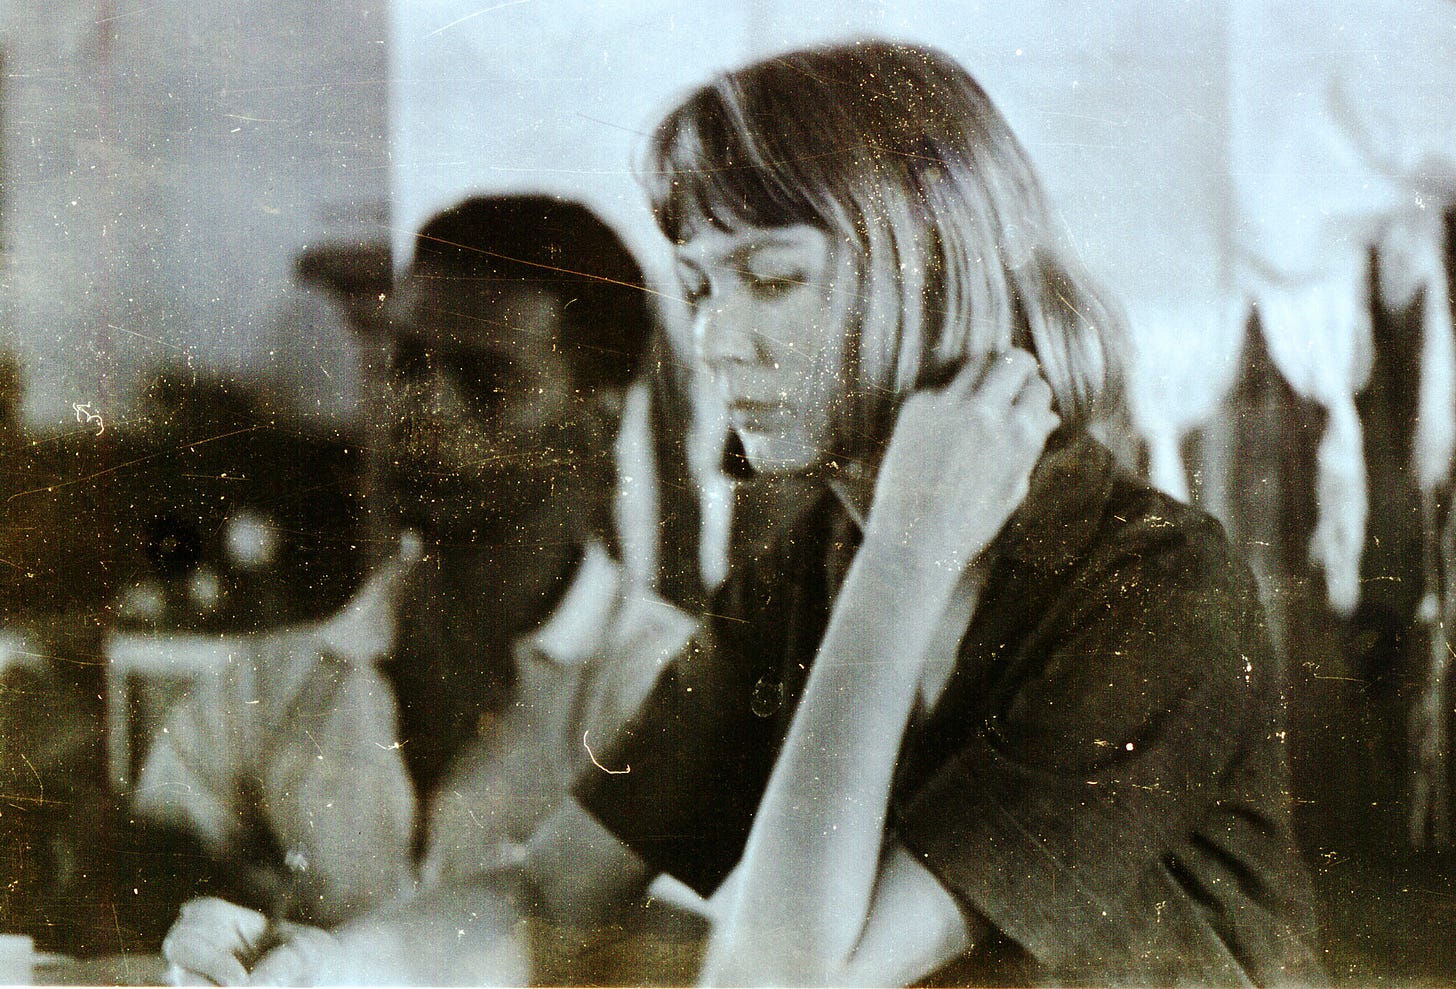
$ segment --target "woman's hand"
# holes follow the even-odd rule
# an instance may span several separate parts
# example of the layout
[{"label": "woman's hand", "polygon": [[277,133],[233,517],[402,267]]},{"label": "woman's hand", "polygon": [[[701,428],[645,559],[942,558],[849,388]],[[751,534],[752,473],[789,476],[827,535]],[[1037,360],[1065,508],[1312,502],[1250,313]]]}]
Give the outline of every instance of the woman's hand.
[{"label": "woman's hand", "polygon": [[987,547],[1028,493],[1030,474],[1059,419],[1051,409],[1052,394],[1033,356],[1021,349],[990,358],[984,368],[965,368],[944,388],[912,394],[902,406],[878,479],[865,534],[865,547],[900,557],[913,574],[943,573],[950,588],[975,556]]},{"label": "woman's hand", "polygon": [[338,983],[342,960],[342,946],[334,934],[320,928],[288,922],[276,922],[270,933],[269,948],[250,970],[248,984],[254,986],[306,986]]},{"label": "woman's hand", "polygon": [[163,953],[169,963],[169,978],[176,985],[315,985],[330,968],[332,956],[338,951],[334,936],[321,929],[290,923],[271,923],[263,914],[211,896],[186,902],[163,943]]}]

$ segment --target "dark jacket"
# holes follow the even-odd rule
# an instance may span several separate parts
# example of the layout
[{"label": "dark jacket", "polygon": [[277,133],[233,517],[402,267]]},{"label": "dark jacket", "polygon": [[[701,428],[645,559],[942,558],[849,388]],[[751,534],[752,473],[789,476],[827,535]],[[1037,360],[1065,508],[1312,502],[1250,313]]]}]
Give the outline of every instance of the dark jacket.
[{"label": "dark jacket", "polygon": [[[1030,494],[988,551],[989,575],[949,682],[934,709],[915,719],[901,745],[889,816],[892,832],[964,904],[997,932],[933,979],[976,984],[1303,984],[1323,981],[1314,954],[1310,884],[1293,839],[1281,687],[1254,582],[1214,520],[1116,469],[1105,447],[1081,436],[1046,454],[1033,475]],[[611,757],[633,773],[583,777],[577,799],[653,865],[708,895],[736,864],[828,618],[833,588],[848,556],[842,507],[827,494],[763,554],[737,571],[714,602],[713,640],[665,675]],[[773,704],[779,682],[787,702]]]}]

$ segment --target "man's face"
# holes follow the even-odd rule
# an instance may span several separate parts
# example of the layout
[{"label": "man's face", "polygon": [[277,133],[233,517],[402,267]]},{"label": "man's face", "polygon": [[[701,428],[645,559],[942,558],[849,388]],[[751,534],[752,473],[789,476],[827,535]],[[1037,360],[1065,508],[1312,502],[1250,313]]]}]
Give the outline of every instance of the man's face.
[{"label": "man's face", "polygon": [[560,346],[561,301],[554,293],[531,284],[465,280],[427,268],[413,270],[397,288],[385,416],[389,424],[388,487],[401,521],[442,542],[492,542],[508,537],[511,525],[533,517],[596,448],[611,441],[600,437]]}]

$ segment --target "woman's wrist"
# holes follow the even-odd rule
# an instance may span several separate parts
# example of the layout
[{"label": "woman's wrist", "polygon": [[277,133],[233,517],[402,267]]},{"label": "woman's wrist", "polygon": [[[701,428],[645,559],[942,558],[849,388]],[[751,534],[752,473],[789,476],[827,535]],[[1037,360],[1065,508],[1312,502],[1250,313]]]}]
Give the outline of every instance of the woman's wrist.
[{"label": "woman's wrist", "polygon": [[945,542],[927,538],[920,534],[876,526],[870,522],[852,567],[861,571],[866,587],[876,593],[889,592],[901,606],[939,612],[969,565],[970,560],[950,551]]}]

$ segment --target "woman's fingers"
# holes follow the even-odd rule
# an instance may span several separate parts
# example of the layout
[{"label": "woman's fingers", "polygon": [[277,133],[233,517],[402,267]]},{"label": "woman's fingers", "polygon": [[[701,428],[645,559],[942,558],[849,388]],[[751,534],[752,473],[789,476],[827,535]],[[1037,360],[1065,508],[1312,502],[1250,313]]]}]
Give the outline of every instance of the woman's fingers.
[{"label": "woman's fingers", "polygon": [[1059,420],[1053,411],[1053,394],[1033,355],[1016,348],[965,368],[943,389],[918,391],[903,403],[876,484],[876,492],[867,526],[867,535],[903,554],[912,543],[942,564],[937,572],[956,573],[989,544],[1026,495],[1035,463]]},{"label": "woman's fingers", "polygon": [[1034,358],[1023,350],[1013,350],[996,358],[975,396],[987,407],[994,409],[1008,409],[1032,378],[1039,377],[1039,368]]},{"label": "woman's fingers", "polygon": [[1019,348],[1013,348],[1002,353],[991,355],[977,365],[969,364],[960,371],[945,389],[946,396],[959,400],[967,400],[976,397],[987,403],[1009,404],[1019,391],[1027,378],[1037,372],[1038,364],[1031,354]]},{"label": "woman's fingers", "polygon": [[[938,400],[950,415],[964,415],[954,408],[971,402],[995,421],[1014,421],[1034,433],[1040,432],[1043,440],[1060,422],[1052,409],[1053,393],[1040,372],[1039,364],[1029,352],[1019,348],[1013,349],[990,357],[979,366],[963,368],[940,394]],[[927,397],[927,401],[936,402],[936,398]]]},{"label": "woman's fingers", "polygon": [[[955,399],[963,399],[974,393],[976,389],[989,370],[995,358],[989,358],[983,362],[966,361],[938,391],[948,397]],[[918,393],[937,390],[933,384],[928,388],[921,388]]]},{"label": "woman's fingers", "polygon": [[1060,418],[1053,409],[1053,393],[1048,383],[1038,374],[1034,374],[1025,383],[1013,402],[1012,411],[1015,416],[1035,431],[1041,432],[1044,440],[1060,423]]},{"label": "woman's fingers", "polygon": [[290,923],[281,925],[278,933],[279,943],[260,960],[250,973],[249,984],[257,986],[296,986],[317,984],[327,970],[338,943],[332,935],[322,929]]}]

